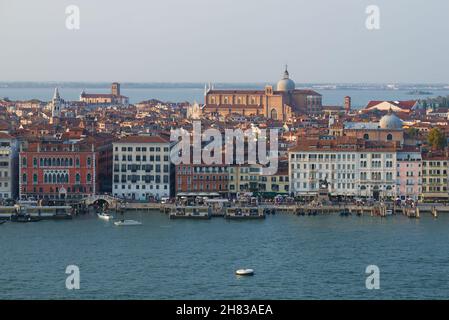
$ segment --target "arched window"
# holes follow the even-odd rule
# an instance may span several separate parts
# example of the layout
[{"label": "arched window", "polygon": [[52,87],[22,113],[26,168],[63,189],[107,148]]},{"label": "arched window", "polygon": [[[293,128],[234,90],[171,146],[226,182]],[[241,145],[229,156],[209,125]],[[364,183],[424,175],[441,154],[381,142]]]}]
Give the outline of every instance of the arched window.
[{"label": "arched window", "polygon": [[67,167],[69,165],[69,161],[68,158],[65,158],[65,166]]},{"label": "arched window", "polygon": [[271,112],[271,119],[276,120],[277,120],[278,115],[277,117],[277,111],[274,109],[272,109]]},{"label": "arched window", "polygon": [[394,138],[393,137],[391,133],[390,132],[387,136],[387,140],[390,141]]},{"label": "arched window", "polygon": [[369,134],[367,133],[365,133],[363,137],[365,140],[369,140]]},{"label": "arched window", "polygon": [[69,176],[66,172],[65,177],[65,182],[68,183],[69,183]]},{"label": "arched window", "polygon": [[22,182],[25,183],[27,182],[27,175],[24,173],[22,176]]},{"label": "arched window", "polygon": [[23,157],[22,160],[22,166],[26,167],[27,165],[27,161],[26,157]]},{"label": "arched window", "polygon": [[57,175],[57,183],[61,183],[61,177],[59,173]]},{"label": "arched window", "polygon": [[91,175],[89,172],[87,175],[87,182],[90,183],[91,181]]},{"label": "arched window", "polygon": [[56,174],[54,173],[53,172],[52,178],[52,182],[55,183],[57,182],[56,178]]},{"label": "arched window", "polygon": [[52,166],[56,166],[56,159],[54,158],[52,158]]},{"label": "arched window", "polygon": [[61,161],[59,157],[56,161],[56,165],[59,166],[61,165]]},{"label": "arched window", "polygon": [[33,183],[37,183],[38,182],[38,178],[37,174],[33,174]]},{"label": "arched window", "polygon": [[76,175],[76,183],[80,183],[80,175],[78,172]]},{"label": "arched window", "polygon": [[89,156],[87,159],[87,166],[90,167],[91,165],[91,159]]},{"label": "arched window", "polygon": [[73,166],[73,160],[71,157],[69,160],[69,166]]},{"label": "arched window", "polygon": [[44,174],[44,183],[47,183],[48,182],[48,178],[47,174]]}]

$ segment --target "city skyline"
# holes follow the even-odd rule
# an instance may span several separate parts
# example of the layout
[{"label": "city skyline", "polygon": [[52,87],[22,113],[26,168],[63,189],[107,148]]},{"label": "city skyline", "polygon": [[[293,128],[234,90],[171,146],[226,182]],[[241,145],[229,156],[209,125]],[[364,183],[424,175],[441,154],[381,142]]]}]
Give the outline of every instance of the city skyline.
[{"label": "city skyline", "polygon": [[[83,1],[61,1],[56,4],[51,1],[32,2],[3,0],[0,4],[0,30],[0,39],[7,44],[0,54],[0,81],[74,81],[107,82],[111,79],[122,82],[268,82],[278,79],[285,63],[297,83],[444,83],[448,81],[444,53],[449,47],[443,40],[449,28],[444,16],[449,4],[443,1],[436,1],[421,7],[417,1],[399,1],[392,3],[385,1],[344,1],[334,6],[323,0],[311,2],[301,1],[248,1],[241,3],[197,0],[186,3],[176,0],[160,2],[137,2],[126,5],[113,1],[106,4]],[[67,30],[65,23],[67,16],[65,10],[68,5],[77,5],[80,11],[80,30]],[[367,6],[378,5],[380,13],[380,30],[366,29]]]}]

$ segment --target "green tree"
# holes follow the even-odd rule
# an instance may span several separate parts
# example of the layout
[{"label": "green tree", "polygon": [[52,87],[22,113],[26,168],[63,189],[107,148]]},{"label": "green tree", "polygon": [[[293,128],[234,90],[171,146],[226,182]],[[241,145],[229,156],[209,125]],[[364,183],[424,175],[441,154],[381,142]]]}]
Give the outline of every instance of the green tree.
[{"label": "green tree", "polygon": [[406,130],[406,134],[411,138],[417,138],[419,134],[419,130],[417,128],[411,127],[407,129]]},{"label": "green tree", "polygon": [[441,130],[437,128],[434,128],[430,130],[428,137],[428,142],[432,149],[437,150],[443,150],[446,145],[446,141],[447,143],[446,137],[442,131],[441,133]]}]

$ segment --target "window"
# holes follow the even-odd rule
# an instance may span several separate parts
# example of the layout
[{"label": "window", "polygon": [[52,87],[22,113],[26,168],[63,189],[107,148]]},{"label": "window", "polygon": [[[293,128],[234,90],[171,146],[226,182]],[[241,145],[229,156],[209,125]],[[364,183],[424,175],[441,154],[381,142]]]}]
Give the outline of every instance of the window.
[{"label": "window", "polygon": [[23,157],[22,160],[22,166],[26,167],[27,165],[27,161],[26,157]]},{"label": "window", "polygon": [[392,134],[389,133],[387,136],[387,141],[391,141],[393,137],[392,138]]},{"label": "window", "polygon": [[89,172],[87,175],[87,183],[90,183],[91,181],[91,175]]},{"label": "window", "polygon": [[76,183],[80,183],[80,175],[78,172],[76,175]]},{"label": "window", "polygon": [[27,182],[27,176],[28,175],[24,174],[22,176],[22,182],[25,183]]}]

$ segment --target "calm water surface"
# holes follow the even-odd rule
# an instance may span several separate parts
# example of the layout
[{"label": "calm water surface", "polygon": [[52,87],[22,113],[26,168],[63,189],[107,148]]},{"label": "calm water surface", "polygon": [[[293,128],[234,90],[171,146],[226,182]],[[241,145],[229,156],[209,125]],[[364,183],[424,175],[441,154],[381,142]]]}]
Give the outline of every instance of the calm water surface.
[{"label": "calm water surface", "polygon": [[[374,89],[364,90],[350,89],[346,90],[342,89],[335,90],[329,89],[316,89],[323,97],[323,105],[343,105],[344,97],[347,95],[351,96],[354,108],[360,108],[366,106],[370,100],[407,100],[449,95],[449,90],[433,90],[432,95],[414,95],[409,94],[409,90],[390,90]],[[131,103],[136,103],[153,98],[164,101],[177,102],[188,101],[192,103],[196,101],[200,103],[204,102],[204,88],[122,88],[121,93],[129,97]],[[51,100],[55,88],[5,88],[0,87],[0,98],[7,97],[13,100],[24,100],[36,98],[45,101]],[[79,98],[82,88],[61,87],[59,90],[62,98],[66,100],[79,100]],[[87,93],[110,93],[110,88],[89,88],[85,88]]]},{"label": "calm water surface", "polygon": [[[278,214],[261,221],[227,221],[222,218],[215,218],[209,221],[169,220],[167,216],[159,213],[127,213],[125,217],[142,221],[144,225],[136,227],[117,227],[92,215],[81,216],[71,221],[46,221],[24,224],[8,222],[0,226],[0,299],[22,298],[105,299],[341,299],[353,298],[370,299],[402,298],[447,299],[449,295],[449,216],[440,216],[437,220],[428,216],[415,220],[400,216],[386,218],[325,216],[305,217]],[[65,267],[71,264],[79,265],[81,275],[81,289],[70,291],[65,288]],[[365,267],[371,263],[380,267],[380,290],[366,290],[365,285]],[[253,277],[238,278],[233,272],[239,268],[254,268],[256,273]]]}]

